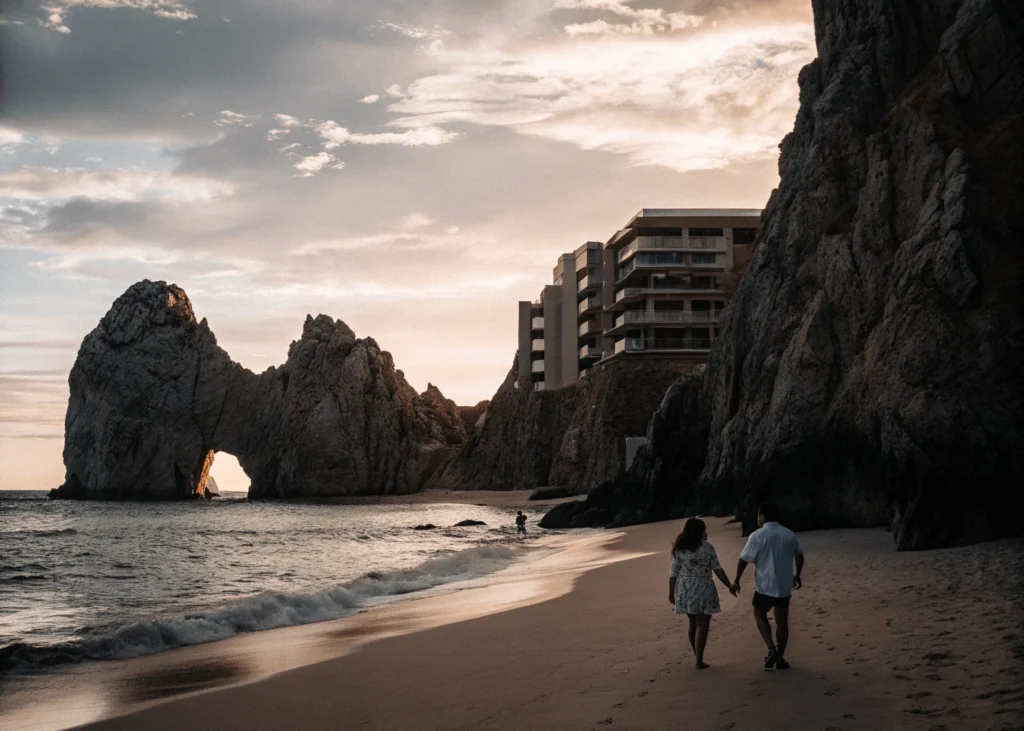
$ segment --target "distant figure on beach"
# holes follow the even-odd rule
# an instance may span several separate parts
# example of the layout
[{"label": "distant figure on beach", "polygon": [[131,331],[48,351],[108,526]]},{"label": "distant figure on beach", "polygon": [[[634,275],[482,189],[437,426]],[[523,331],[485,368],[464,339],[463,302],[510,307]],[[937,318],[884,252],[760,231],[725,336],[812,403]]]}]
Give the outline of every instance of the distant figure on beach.
[{"label": "distant figure on beach", "polygon": [[526,535],[526,517],[521,511],[517,511],[517,515],[515,521],[517,529],[517,535],[519,534]]},{"label": "distant figure on beach", "polygon": [[715,549],[708,541],[705,522],[696,518],[689,518],[673,544],[669,586],[669,601],[674,605],[676,614],[686,614],[689,621],[688,638],[696,659],[696,669],[701,670],[709,667],[704,661],[704,654],[709,634],[711,615],[721,612],[718,594],[712,579],[712,572],[735,595],[733,585],[720,565]]},{"label": "distant figure on beach", "polygon": [[[773,503],[765,502],[757,509],[759,529],[751,533],[739,559],[733,590],[738,593],[740,586],[739,581],[748,563],[755,564],[755,591],[752,602],[757,627],[768,649],[764,664],[765,669],[785,670],[791,667],[784,657],[789,637],[788,613],[792,591],[803,586],[800,575],[804,564],[803,550],[796,534],[779,524],[779,510]],[[777,637],[773,640],[768,614],[770,610],[774,611]]]}]

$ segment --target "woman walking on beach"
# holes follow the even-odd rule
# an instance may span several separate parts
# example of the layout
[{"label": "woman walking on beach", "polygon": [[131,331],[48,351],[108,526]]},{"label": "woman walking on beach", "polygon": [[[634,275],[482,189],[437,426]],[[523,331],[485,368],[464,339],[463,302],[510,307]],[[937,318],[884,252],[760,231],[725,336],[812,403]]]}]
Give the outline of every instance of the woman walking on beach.
[{"label": "woman walking on beach", "polygon": [[687,614],[689,622],[688,638],[696,658],[696,668],[700,670],[709,667],[704,661],[704,653],[709,633],[711,615],[721,612],[718,594],[712,579],[712,572],[735,595],[731,582],[721,566],[714,548],[707,540],[706,524],[698,518],[689,518],[673,544],[669,589],[669,601],[674,605],[676,614]]}]

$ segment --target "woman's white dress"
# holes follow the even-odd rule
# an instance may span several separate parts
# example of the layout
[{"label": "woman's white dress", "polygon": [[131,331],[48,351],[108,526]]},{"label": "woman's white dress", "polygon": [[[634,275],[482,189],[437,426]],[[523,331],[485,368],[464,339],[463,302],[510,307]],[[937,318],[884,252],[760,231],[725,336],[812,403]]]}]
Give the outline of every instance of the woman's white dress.
[{"label": "woman's white dress", "polygon": [[695,551],[673,550],[670,577],[676,577],[675,594],[675,614],[697,614],[709,615],[721,612],[718,594],[712,578],[712,572],[721,567],[714,547],[708,542],[703,540]]}]

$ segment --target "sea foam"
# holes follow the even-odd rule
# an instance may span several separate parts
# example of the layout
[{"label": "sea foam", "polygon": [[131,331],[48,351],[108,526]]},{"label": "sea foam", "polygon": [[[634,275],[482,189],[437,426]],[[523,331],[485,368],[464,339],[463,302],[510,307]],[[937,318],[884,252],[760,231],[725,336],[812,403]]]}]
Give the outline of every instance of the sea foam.
[{"label": "sea foam", "polygon": [[0,648],[0,672],[14,672],[45,666],[85,660],[126,659],[186,646],[222,640],[243,633],[307,624],[341,618],[358,608],[396,596],[425,590],[445,584],[479,577],[505,568],[521,553],[520,549],[502,545],[483,545],[429,560],[411,569],[379,573],[374,572],[344,584],[314,593],[261,593],[211,612],[172,618],[161,618],[131,623],[94,637],[58,645],[42,646],[19,643]]}]

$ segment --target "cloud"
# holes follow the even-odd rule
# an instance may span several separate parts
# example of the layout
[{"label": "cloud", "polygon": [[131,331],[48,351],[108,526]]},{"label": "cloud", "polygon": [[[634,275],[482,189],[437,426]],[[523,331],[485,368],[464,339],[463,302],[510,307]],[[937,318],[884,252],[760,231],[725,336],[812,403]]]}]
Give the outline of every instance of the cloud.
[{"label": "cloud", "polygon": [[458,133],[429,125],[410,129],[403,132],[367,133],[354,133],[330,120],[314,126],[315,131],[323,138],[325,149],[330,150],[345,144],[419,146],[434,146],[447,144],[458,137]]},{"label": "cloud", "polygon": [[49,0],[49,4],[41,6],[47,17],[38,19],[41,26],[67,35],[72,31],[64,22],[69,11],[78,8],[103,9],[115,9],[120,8],[140,10],[163,18],[181,21],[192,20],[197,17],[186,5],[178,0]]},{"label": "cloud", "polygon": [[418,40],[428,39],[431,40],[437,40],[449,35],[449,31],[436,27],[431,29],[387,22],[380,25],[385,28],[396,32],[406,37]]},{"label": "cloud", "polygon": [[[508,127],[525,134],[561,141],[588,150],[608,151],[627,155],[634,165],[661,165],[681,172],[724,167],[776,156],[778,142],[791,127],[798,101],[797,71],[815,55],[811,28],[789,24],[727,28],[705,28],[695,34],[633,38],[625,36],[578,37],[564,42],[505,51],[473,49],[436,54],[444,72],[420,78],[408,85],[404,98],[391,103],[389,110],[404,115],[391,122],[397,127],[436,129],[455,122]],[[563,0],[575,7],[601,8],[625,13],[623,4],[609,0]]]},{"label": "cloud", "polygon": [[379,101],[380,96],[376,94],[372,94],[364,97],[360,99],[360,103],[367,104],[373,104]]},{"label": "cloud", "polygon": [[258,117],[258,115],[248,115],[242,114],[229,110],[224,110],[220,112],[219,117],[214,123],[219,126],[236,126],[251,127],[253,123],[248,120]]},{"label": "cloud", "polygon": [[23,141],[24,137],[18,130],[0,126],[0,147],[17,144]]},{"label": "cloud", "polygon": [[299,171],[299,177],[311,177],[316,173],[326,167],[337,169],[341,169],[345,164],[339,161],[332,155],[326,152],[321,152],[310,156],[301,157],[294,165],[295,170]]},{"label": "cloud", "polygon": [[183,201],[199,201],[232,194],[233,186],[226,182],[208,178],[135,168],[109,168],[103,169],[40,167],[24,167],[0,172],[0,196],[29,201],[42,201],[80,197],[96,200],[113,201],[130,201],[156,197],[172,198]]}]

